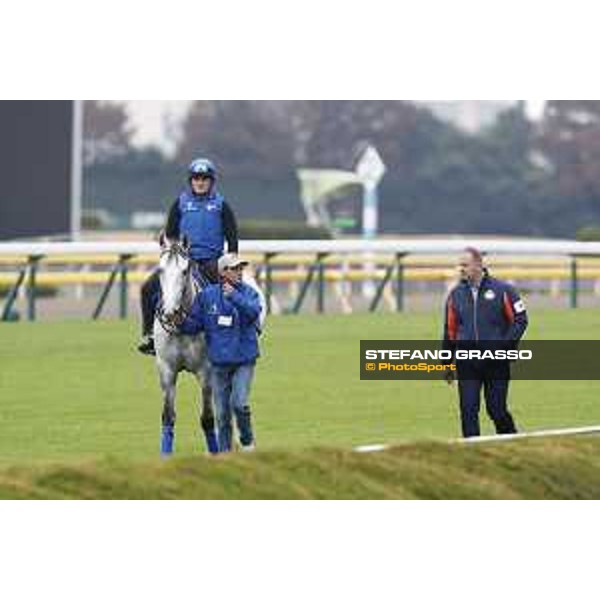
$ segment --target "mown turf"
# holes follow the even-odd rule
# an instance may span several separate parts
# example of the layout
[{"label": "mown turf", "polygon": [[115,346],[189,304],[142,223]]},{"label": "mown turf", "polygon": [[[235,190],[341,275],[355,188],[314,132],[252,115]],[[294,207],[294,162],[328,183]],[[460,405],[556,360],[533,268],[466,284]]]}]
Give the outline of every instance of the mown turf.
[{"label": "mown turf", "polygon": [[[0,324],[0,465],[26,464],[47,461],[79,461],[111,455],[120,459],[144,460],[157,455],[161,404],[153,361],[134,352],[138,324],[131,322],[70,322]],[[441,382],[360,382],[358,372],[360,339],[429,339],[438,337],[440,326],[439,314],[304,316],[271,318],[263,340],[263,357],[259,363],[252,399],[260,449],[299,450],[317,446],[342,449],[374,442],[398,442],[420,439],[448,439],[457,436],[456,392]],[[510,398],[519,425],[526,430],[600,423],[600,381],[538,382],[514,381]],[[534,312],[528,338],[533,339],[591,339],[600,338],[600,312],[592,310]],[[191,377],[183,376],[178,397],[177,454],[198,455],[203,449],[198,434],[196,408],[197,391]],[[486,419],[485,432],[491,432]]]},{"label": "mown turf", "polygon": [[275,451],[215,458],[199,456],[173,459],[164,463],[158,460],[133,463],[123,458],[106,458],[99,461],[54,465],[40,465],[0,470],[0,498],[169,499],[385,499],[408,498],[437,499],[600,499],[600,438],[563,439],[533,440],[483,445],[464,445],[441,443],[411,443],[376,454],[361,454],[329,448],[290,452]]}]

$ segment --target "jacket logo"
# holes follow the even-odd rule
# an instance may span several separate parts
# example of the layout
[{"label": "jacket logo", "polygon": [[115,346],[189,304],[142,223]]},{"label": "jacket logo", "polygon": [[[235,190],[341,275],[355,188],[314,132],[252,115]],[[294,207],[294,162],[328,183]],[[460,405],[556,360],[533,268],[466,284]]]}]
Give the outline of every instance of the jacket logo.
[{"label": "jacket logo", "polygon": [[489,289],[484,293],[484,298],[487,300],[492,300],[496,298],[496,295],[493,290]]},{"label": "jacket logo", "polygon": [[215,204],[208,204],[206,207],[207,211],[212,211],[217,210],[217,205]]},{"label": "jacket logo", "polygon": [[516,314],[522,313],[526,310],[524,302],[522,300],[518,300],[518,301],[514,303],[513,307]]}]

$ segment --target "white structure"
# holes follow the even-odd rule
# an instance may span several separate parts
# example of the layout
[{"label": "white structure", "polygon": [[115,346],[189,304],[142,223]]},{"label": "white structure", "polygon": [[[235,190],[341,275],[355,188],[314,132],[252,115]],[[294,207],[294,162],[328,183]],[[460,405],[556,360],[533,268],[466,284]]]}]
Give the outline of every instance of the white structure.
[{"label": "white structure", "polygon": [[375,239],[378,229],[378,203],[377,188],[386,171],[386,167],[380,155],[374,146],[368,145],[358,160],[355,172],[335,169],[299,169],[297,173],[301,186],[301,199],[307,218],[307,223],[311,226],[324,226],[331,229],[331,219],[327,206],[330,201],[348,192],[351,187],[361,186],[363,190],[363,217],[362,221],[363,237],[367,239]]},{"label": "white structure", "polygon": [[73,100],[73,114],[71,160],[71,204],[70,227],[71,239],[75,241],[79,240],[81,236],[82,208],[83,163],[83,135],[84,101],[80,100]]},{"label": "white structure", "polygon": [[360,178],[355,172],[333,169],[299,169],[297,173],[301,186],[301,199],[306,215],[308,225],[314,227],[323,226],[331,229],[331,221],[327,206],[329,201],[348,191],[351,187],[363,185]]},{"label": "white structure", "polygon": [[364,188],[363,209],[363,237],[366,239],[374,239],[378,231],[378,197],[377,188],[386,171],[386,167],[380,155],[374,146],[368,145],[358,162],[356,168],[356,172],[362,183]]},{"label": "white structure", "polygon": [[[600,256],[600,242],[585,242],[566,240],[500,240],[485,238],[464,238],[451,237],[435,239],[383,240],[364,241],[360,240],[241,240],[239,250],[243,253],[268,254],[353,254],[366,252],[372,254],[418,254],[425,255],[456,254],[462,252],[467,245],[476,247],[486,254],[495,254],[551,256]],[[8,242],[0,244],[0,256],[18,256],[95,255],[145,255],[156,256],[160,250],[157,242],[44,242],[38,243]]]}]

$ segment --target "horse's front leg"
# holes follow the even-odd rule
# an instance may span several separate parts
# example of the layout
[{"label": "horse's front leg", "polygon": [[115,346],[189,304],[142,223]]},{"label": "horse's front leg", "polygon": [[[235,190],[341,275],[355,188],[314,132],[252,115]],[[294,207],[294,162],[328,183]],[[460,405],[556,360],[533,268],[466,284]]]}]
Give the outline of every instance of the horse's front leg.
[{"label": "horse's front leg", "polygon": [[161,456],[168,456],[173,453],[176,417],[175,406],[175,397],[177,377],[177,373],[171,369],[163,366],[159,368],[160,383],[163,394],[162,428],[161,437]]},{"label": "horse's front leg", "polygon": [[216,432],[212,392],[210,367],[207,361],[200,372],[196,373],[198,383],[201,388],[201,397],[200,401],[201,405],[200,424],[202,430],[206,441],[206,445],[209,453],[214,454],[219,452],[218,440]]}]

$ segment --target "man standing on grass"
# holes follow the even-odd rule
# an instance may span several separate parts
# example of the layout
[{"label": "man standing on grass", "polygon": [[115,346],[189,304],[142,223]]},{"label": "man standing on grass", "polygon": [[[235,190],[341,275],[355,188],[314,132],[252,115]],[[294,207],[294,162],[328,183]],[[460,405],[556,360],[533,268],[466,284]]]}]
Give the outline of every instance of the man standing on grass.
[{"label": "man standing on grass", "polygon": [[[528,320],[525,305],[513,287],[507,283],[491,277],[483,265],[482,255],[476,248],[468,247],[460,257],[459,266],[461,281],[449,294],[446,303],[443,349],[455,351],[459,348],[480,349],[515,349],[527,328]],[[481,387],[483,387],[487,412],[494,423],[497,434],[511,434],[517,431],[513,418],[507,407],[507,399],[510,376],[509,360],[473,359],[456,360],[462,431],[464,437],[480,436],[479,412]],[[453,384],[455,371],[447,371],[444,376],[449,384]]]},{"label": "man standing on grass", "polygon": [[242,451],[254,451],[255,439],[252,424],[249,397],[256,361],[259,355],[258,339],[262,306],[258,292],[251,286],[242,281],[243,268],[249,263],[232,253],[222,256],[218,261],[219,283],[206,287],[196,298],[189,315],[180,328],[182,334],[193,335],[204,332],[211,367],[218,432],[219,452],[231,452],[233,432],[232,421],[235,416]]}]

